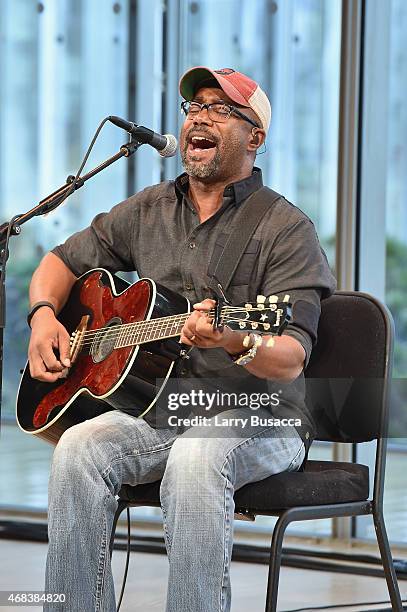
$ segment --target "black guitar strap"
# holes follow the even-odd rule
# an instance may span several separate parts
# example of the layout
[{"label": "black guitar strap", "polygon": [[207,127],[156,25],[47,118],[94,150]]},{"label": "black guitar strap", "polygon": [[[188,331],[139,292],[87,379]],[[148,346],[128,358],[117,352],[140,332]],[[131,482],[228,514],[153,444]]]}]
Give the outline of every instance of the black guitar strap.
[{"label": "black guitar strap", "polygon": [[273,204],[283,196],[265,186],[263,186],[248,197],[235,217],[234,229],[229,236],[210,281],[211,288],[219,295],[218,283],[220,283],[227,296],[227,290],[232,280],[241,259],[249,242],[261,220]]}]

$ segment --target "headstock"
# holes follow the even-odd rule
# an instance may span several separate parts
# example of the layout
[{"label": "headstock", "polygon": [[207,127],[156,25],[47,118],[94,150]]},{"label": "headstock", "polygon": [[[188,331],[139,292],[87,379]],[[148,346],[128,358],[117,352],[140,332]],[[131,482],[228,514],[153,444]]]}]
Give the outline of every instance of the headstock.
[{"label": "headstock", "polygon": [[220,323],[229,327],[234,330],[251,332],[252,331],[261,334],[280,335],[286,326],[292,319],[292,306],[289,300],[289,295],[285,295],[281,302],[276,294],[268,297],[257,295],[256,305],[249,303],[242,306],[223,305],[220,311]]}]

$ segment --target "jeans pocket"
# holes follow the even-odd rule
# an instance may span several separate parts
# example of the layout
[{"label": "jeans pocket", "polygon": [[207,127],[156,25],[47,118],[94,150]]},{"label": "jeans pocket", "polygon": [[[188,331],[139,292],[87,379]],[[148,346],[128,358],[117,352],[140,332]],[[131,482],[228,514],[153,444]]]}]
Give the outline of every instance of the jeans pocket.
[{"label": "jeans pocket", "polygon": [[304,460],[305,456],[305,450],[304,443],[301,443],[300,447],[298,451],[292,460],[288,467],[287,471],[291,472],[292,471],[297,471],[301,466]]}]

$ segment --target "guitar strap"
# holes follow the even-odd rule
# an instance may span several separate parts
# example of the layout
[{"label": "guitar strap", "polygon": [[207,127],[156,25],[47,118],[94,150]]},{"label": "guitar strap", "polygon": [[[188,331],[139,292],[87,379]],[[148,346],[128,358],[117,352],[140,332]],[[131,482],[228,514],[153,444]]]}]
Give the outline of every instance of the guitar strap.
[{"label": "guitar strap", "polygon": [[[263,186],[248,197],[241,209],[236,216],[234,227],[224,247],[212,277],[210,277],[210,287],[219,295],[218,283],[220,283],[226,295],[231,282],[240,261],[250,240],[264,215],[276,201],[284,196],[265,186]],[[303,440],[305,445],[306,453],[304,461],[298,471],[304,471],[304,467],[307,459],[310,445],[310,440]]]},{"label": "guitar strap", "polygon": [[226,294],[244,252],[261,220],[273,204],[282,197],[280,194],[265,186],[263,186],[248,197],[241,207],[235,218],[234,228],[228,238],[219,259],[214,272],[210,277],[210,287],[219,295],[218,283],[220,283],[225,293]]}]

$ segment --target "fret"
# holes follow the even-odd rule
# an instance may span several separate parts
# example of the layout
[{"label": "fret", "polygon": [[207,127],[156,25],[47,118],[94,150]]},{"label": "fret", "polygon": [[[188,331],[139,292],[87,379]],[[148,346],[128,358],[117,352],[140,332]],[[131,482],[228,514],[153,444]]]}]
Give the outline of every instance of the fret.
[{"label": "fret", "polygon": [[133,323],[130,328],[129,339],[130,345],[134,345],[133,346],[137,344],[137,327],[138,323],[136,322],[137,323]]},{"label": "fret", "polygon": [[118,342],[120,347],[124,346],[126,343],[126,328],[123,327],[125,326],[121,326],[122,328],[119,333]]},{"label": "fret", "polygon": [[[123,332],[123,326],[122,325],[118,326],[119,331],[116,338],[114,346],[116,348],[121,348],[121,336]],[[112,330],[114,329],[108,327],[104,332],[105,339],[109,337],[109,333],[114,333]]]},{"label": "fret", "polygon": [[148,322],[144,322],[141,326],[141,328],[139,336],[139,344],[142,344],[148,341],[147,335],[148,333]]}]

